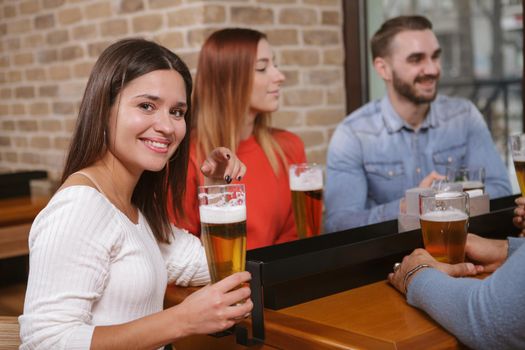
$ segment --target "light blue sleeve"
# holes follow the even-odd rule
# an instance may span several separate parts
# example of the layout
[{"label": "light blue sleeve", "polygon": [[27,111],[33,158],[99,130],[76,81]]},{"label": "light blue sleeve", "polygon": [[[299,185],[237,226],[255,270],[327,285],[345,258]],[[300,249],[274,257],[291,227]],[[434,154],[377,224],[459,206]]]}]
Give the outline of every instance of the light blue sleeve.
[{"label": "light blue sleeve", "polygon": [[425,311],[435,320],[459,339],[464,344],[474,349],[525,349],[525,275],[524,271],[525,261],[525,245],[521,244],[519,248],[511,255],[503,265],[490,276],[483,280],[471,278],[453,278],[435,269],[426,269],[415,275],[409,286],[407,298],[408,303]]},{"label": "light blue sleeve", "polygon": [[525,238],[521,237],[508,237],[507,239],[509,243],[508,250],[508,256],[510,256],[522,246],[525,242]]},{"label": "light blue sleeve", "polygon": [[478,110],[473,104],[469,102],[469,112],[467,115],[468,145],[467,160],[467,166],[472,168],[482,166],[485,168],[486,175],[485,182],[485,188],[491,199],[511,195],[512,192],[508,173],[502,159],[497,150],[492,139],[490,132],[482,116]]},{"label": "light blue sleeve", "polygon": [[399,213],[399,200],[375,206],[369,209],[365,209],[368,193],[367,179],[363,164],[362,148],[359,141],[352,131],[350,127],[343,122],[336,130],[330,142],[327,158],[327,177],[325,189],[325,205],[326,211],[325,232],[335,232],[354,227],[367,225],[388,220],[396,219]]}]

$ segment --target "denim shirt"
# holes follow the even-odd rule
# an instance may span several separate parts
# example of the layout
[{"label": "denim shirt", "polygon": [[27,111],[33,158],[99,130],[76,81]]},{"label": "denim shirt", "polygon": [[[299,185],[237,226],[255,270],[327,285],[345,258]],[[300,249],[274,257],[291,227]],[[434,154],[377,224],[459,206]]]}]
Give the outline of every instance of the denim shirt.
[{"label": "denim shirt", "polygon": [[415,130],[402,119],[393,108],[387,96],[380,100],[370,102],[348,116],[337,128],[330,142],[327,159],[327,178],[325,198],[326,215],[325,232],[332,232],[389,220],[396,219],[399,213],[399,202],[407,189],[417,187],[422,180],[434,170],[444,175],[448,166],[475,168],[484,167],[486,172],[485,189],[491,199],[511,194],[511,188],[506,168],[492,141],[490,133],[480,113],[472,103],[466,100],[438,95],[435,101],[431,103],[429,112],[419,129]]}]

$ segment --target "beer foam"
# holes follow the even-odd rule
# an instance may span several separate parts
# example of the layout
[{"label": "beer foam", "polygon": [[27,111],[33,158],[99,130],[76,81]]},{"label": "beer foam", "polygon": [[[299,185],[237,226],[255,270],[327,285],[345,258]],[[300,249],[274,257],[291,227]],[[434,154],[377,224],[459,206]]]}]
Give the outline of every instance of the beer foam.
[{"label": "beer foam", "polygon": [[525,156],[523,155],[513,155],[513,161],[518,162],[525,162]]},{"label": "beer foam", "polygon": [[435,198],[438,199],[449,199],[461,197],[463,194],[463,192],[454,192],[450,191],[452,192],[440,192],[435,195]]},{"label": "beer foam", "polygon": [[240,206],[223,206],[219,207],[211,205],[199,205],[200,218],[202,222],[213,224],[220,224],[241,222],[246,220],[246,208],[244,205]]},{"label": "beer foam", "polygon": [[436,211],[428,212],[420,216],[421,220],[438,222],[453,221],[459,221],[468,219],[468,215],[462,211],[456,210],[450,210],[440,211]]},{"label": "beer foam", "polygon": [[475,188],[480,188],[484,187],[484,185],[482,181],[464,181],[460,183],[464,189]]},{"label": "beer foam", "polygon": [[294,174],[292,168],[289,173],[290,181],[290,189],[293,191],[310,191],[319,190],[323,188],[323,178],[321,169],[313,169],[310,171],[305,171],[298,175]]}]

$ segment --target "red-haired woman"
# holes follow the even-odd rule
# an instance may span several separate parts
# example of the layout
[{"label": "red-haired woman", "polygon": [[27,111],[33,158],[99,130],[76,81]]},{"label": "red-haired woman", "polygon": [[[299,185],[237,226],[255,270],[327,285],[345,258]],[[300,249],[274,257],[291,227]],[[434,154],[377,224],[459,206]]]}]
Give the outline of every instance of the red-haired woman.
[{"label": "red-haired woman", "polygon": [[196,76],[193,103],[194,123],[184,206],[184,217],[172,215],[173,220],[180,226],[195,234],[200,234],[197,187],[204,182],[199,168],[204,156],[220,144],[232,150],[247,167],[246,175],[241,179],[225,179],[229,181],[238,181],[245,184],[247,195],[247,247],[251,249],[297,239],[287,170],[289,164],[305,162],[304,144],[299,137],[287,131],[270,127],[270,113],[278,110],[280,89],[285,77],[276,67],[271,47],[264,34],[256,30],[241,28],[227,28],[213,33],[205,42],[200,53]]}]

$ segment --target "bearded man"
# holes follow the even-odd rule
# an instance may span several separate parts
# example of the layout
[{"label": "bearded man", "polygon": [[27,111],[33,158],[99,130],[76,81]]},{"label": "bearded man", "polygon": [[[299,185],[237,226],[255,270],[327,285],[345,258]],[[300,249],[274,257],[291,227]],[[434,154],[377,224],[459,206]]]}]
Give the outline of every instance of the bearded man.
[{"label": "bearded man", "polygon": [[481,167],[485,169],[485,190],[491,199],[512,194],[507,170],[496,149],[484,119],[472,103],[464,99],[443,96],[437,94],[437,85],[440,77],[441,67],[440,63],[441,49],[429,20],[421,16],[401,16],[387,20],[374,35],[370,41],[374,68],[385,82],[387,94],[382,99],[370,102],[346,117],[337,128],[329,145],[327,160],[327,180],[325,196],[326,217],[325,232],[332,232],[383,221],[395,219],[404,205],[403,197],[407,189],[415,187],[429,187],[434,180],[443,179],[447,167],[476,169]]}]

